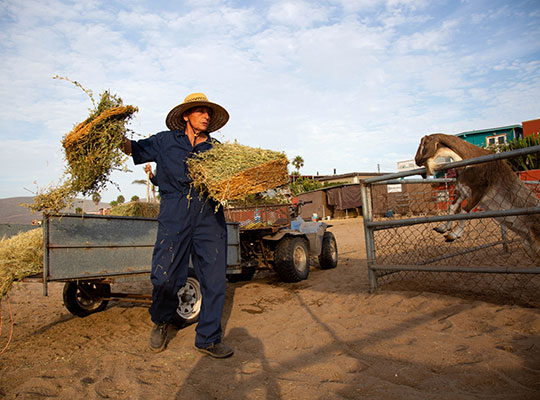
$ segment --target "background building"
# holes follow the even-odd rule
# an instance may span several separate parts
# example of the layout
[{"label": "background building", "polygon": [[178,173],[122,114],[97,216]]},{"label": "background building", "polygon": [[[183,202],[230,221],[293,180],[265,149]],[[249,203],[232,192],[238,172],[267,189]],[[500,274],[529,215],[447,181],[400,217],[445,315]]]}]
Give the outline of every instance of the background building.
[{"label": "background building", "polygon": [[521,125],[511,125],[509,126],[480,130],[463,132],[456,134],[456,136],[468,142],[480,147],[487,147],[495,145],[499,145],[507,143],[512,140],[523,138],[523,129]]},{"label": "background building", "polygon": [[522,122],[523,130],[523,134],[525,137],[535,135],[540,133],[540,118],[536,119]]}]

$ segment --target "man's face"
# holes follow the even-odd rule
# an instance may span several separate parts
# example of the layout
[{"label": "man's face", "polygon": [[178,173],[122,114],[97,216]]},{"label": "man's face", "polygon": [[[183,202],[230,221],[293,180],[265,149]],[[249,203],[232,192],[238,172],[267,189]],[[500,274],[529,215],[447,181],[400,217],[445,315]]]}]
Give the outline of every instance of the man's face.
[{"label": "man's face", "polygon": [[184,118],[187,123],[188,119],[192,127],[197,133],[199,132],[206,131],[208,128],[212,114],[212,110],[208,107],[200,106],[201,107],[196,107],[188,111]]}]

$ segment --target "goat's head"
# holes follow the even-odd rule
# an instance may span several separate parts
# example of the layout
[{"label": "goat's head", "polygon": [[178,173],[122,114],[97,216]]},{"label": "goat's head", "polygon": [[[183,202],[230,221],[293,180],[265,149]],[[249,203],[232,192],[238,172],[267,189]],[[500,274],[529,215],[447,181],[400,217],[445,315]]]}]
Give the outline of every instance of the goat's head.
[{"label": "goat's head", "polygon": [[425,167],[427,174],[432,175],[437,164],[435,160],[439,157],[451,157],[454,161],[458,161],[462,159],[456,152],[441,142],[441,138],[447,135],[439,134],[431,134],[423,137],[417,150],[415,157],[415,161],[416,165]]}]

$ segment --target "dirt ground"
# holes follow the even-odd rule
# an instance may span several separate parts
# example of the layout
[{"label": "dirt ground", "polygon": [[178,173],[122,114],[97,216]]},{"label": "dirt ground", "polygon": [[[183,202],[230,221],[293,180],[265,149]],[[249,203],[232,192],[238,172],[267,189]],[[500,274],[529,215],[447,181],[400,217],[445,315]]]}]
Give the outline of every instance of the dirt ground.
[{"label": "dirt ground", "polygon": [[[0,357],[0,398],[13,399],[61,398],[66,399],[389,399],[540,399],[540,309],[423,292],[381,290],[375,294],[369,294],[361,218],[332,221],[340,255],[339,266],[333,270],[321,270],[313,266],[308,280],[295,284],[282,284],[272,272],[258,272],[252,281],[228,284],[226,305],[223,318],[224,342],[235,349],[235,356],[224,360],[214,360],[193,350],[195,326],[171,332],[173,336],[166,350],[156,355],[147,349],[151,324],[146,306],[129,303],[112,302],[105,311],[83,318],[72,316],[62,305],[62,284],[51,284],[49,297],[42,296],[42,286],[37,283],[22,283],[12,290],[10,298],[14,322],[12,343]],[[10,328],[8,304],[3,301],[0,349],[7,343]]]}]

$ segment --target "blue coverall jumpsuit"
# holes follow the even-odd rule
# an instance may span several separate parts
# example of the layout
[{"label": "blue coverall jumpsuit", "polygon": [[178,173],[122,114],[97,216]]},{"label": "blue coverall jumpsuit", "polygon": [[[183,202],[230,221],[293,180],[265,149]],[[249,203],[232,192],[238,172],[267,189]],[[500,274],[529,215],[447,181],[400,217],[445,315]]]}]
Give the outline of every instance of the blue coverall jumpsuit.
[{"label": "blue coverall jumpsuit", "polygon": [[134,164],[157,162],[156,176],[161,197],[160,210],[158,218],[158,231],[152,259],[151,281],[153,285],[152,302],[150,309],[151,318],[154,323],[170,322],[178,306],[177,291],[186,284],[190,256],[201,285],[202,303],[197,326],[195,344],[198,348],[221,342],[221,319],[225,296],[227,247],[227,232],[224,214],[222,206],[216,213],[216,203],[190,186],[190,180],[187,174],[186,159],[196,153],[208,150],[212,147],[212,138],[193,147],[185,131],[162,131],[146,139],[131,142]]}]

